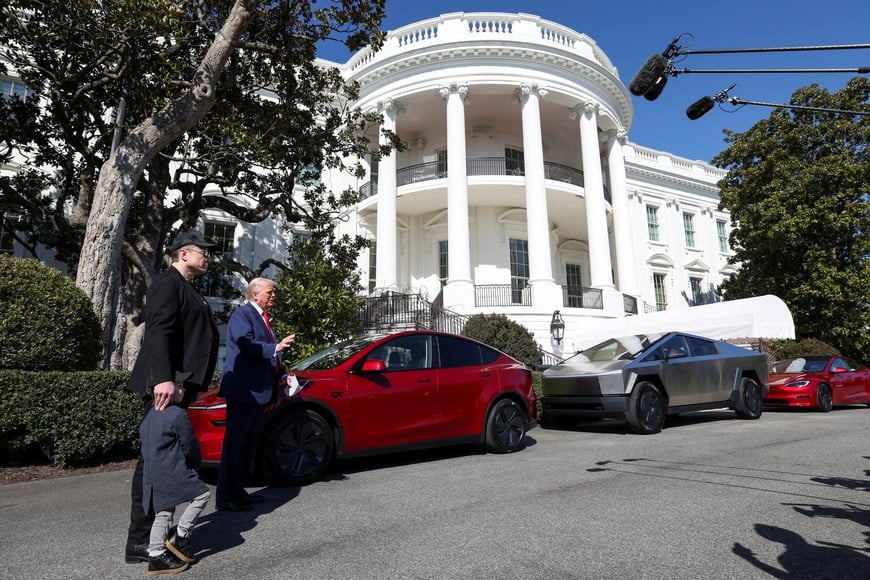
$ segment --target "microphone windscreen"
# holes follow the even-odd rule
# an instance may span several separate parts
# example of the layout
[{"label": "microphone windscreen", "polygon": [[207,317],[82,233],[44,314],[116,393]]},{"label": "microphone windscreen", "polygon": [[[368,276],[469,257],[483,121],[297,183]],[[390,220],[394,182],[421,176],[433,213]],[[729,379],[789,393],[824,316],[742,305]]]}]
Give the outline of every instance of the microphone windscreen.
[{"label": "microphone windscreen", "polygon": [[667,76],[660,76],[656,81],[650,89],[643,95],[645,99],[649,101],[653,101],[657,99],[663,90],[668,81]]},{"label": "microphone windscreen", "polygon": [[650,57],[633,78],[629,86],[630,92],[637,96],[641,96],[651,89],[658,79],[662,76],[667,66],[667,59],[660,54],[655,54]]},{"label": "microphone windscreen", "polygon": [[714,101],[710,96],[705,96],[695,102],[688,107],[686,111],[687,117],[691,120],[696,120],[711,110],[714,106]]}]

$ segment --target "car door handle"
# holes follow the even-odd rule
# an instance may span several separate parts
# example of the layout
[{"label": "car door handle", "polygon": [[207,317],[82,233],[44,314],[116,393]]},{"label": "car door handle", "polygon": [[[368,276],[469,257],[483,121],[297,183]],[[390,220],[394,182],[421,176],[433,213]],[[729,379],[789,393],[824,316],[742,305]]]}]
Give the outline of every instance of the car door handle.
[{"label": "car door handle", "polygon": [[422,379],[418,380],[418,383],[427,383],[431,382],[431,378],[424,378],[426,379]]},{"label": "car door handle", "polygon": [[487,378],[491,376],[493,374],[488,372],[486,373],[482,373],[479,375],[483,378]]}]

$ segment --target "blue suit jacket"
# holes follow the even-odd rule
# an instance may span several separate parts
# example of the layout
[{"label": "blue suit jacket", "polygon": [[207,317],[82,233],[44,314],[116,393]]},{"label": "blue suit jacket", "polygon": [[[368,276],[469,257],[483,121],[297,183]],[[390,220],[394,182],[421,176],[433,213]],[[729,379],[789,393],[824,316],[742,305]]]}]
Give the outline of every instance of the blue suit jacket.
[{"label": "blue suit jacket", "polygon": [[266,326],[263,317],[252,304],[247,303],[234,311],[229,320],[227,330],[226,357],[219,393],[226,398],[251,403],[266,404],[271,400],[276,387],[277,380],[286,374],[282,370],[280,374],[276,374],[275,339]]}]

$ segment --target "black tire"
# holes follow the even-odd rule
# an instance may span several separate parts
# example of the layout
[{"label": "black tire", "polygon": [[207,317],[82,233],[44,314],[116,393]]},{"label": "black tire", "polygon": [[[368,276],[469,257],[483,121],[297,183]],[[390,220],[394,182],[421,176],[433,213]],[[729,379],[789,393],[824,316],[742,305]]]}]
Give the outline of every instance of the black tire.
[{"label": "black tire", "polygon": [[305,485],[319,480],[330,464],[334,454],[334,438],[332,429],[326,420],[316,411],[299,409],[287,413],[278,419],[268,430],[261,442],[258,464],[269,480],[288,485]]},{"label": "black tire", "polygon": [[817,388],[816,397],[816,408],[821,412],[829,412],[832,410],[833,404],[832,392],[830,386],[823,383]]},{"label": "black tire", "polygon": [[735,411],[738,417],[742,419],[757,419],[762,415],[763,407],[763,396],[761,387],[754,379],[747,377],[741,378]]},{"label": "black tire", "polygon": [[650,382],[644,381],[636,384],[631,395],[626,420],[632,432],[640,434],[654,434],[660,432],[664,424],[666,415],[665,401],[660,391]]},{"label": "black tire", "polygon": [[524,440],[526,431],[527,419],[525,411],[514,401],[510,399],[501,399],[494,404],[490,411],[486,421],[485,432],[485,444],[487,451],[494,453],[509,453],[521,450],[524,446]]}]

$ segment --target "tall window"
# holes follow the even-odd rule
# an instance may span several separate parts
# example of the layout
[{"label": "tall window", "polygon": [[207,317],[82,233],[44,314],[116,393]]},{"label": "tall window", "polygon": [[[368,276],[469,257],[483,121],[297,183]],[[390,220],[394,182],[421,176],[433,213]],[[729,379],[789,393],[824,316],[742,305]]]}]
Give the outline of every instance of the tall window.
[{"label": "tall window", "polygon": [[509,243],[511,279],[511,293],[512,303],[523,304],[523,291],[527,287],[530,272],[529,269],[529,263],[528,244],[527,240],[510,238]]},{"label": "tall window", "polygon": [[440,240],[438,243],[438,264],[439,280],[442,285],[446,284],[448,277],[448,240]]},{"label": "tall window", "polygon": [[0,97],[5,98],[16,96],[23,100],[32,95],[32,92],[22,81],[5,78],[0,79]]},{"label": "tall window", "polygon": [[660,241],[660,229],[658,217],[658,208],[654,206],[648,205],[646,207],[648,231],[649,241]]},{"label": "tall window", "polygon": [[692,305],[699,305],[704,302],[703,298],[702,287],[702,279],[695,277],[690,277],[690,286],[692,297]]},{"label": "tall window", "polygon": [[582,307],[582,282],[581,269],[579,265],[570,263],[566,265],[567,299],[567,306],[574,307]]},{"label": "tall window", "polygon": [[448,165],[447,162],[447,152],[446,148],[441,150],[436,151],[437,171],[437,178],[443,178],[447,176]]},{"label": "tall window", "polygon": [[716,223],[718,240],[719,248],[720,252],[725,253],[729,252],[730,248],[729,247],[727,232],[726,227],[726,222],[723,220],[717,220]]},{"label": "tall window", "polygon": [[[0,253],[5,253],[10,254],[14,253],[14,236],[4,227],[0,229]],[[1,215],[5,225],[15,220],[17,216],[11,212],[7,212]]]},{"label": "tall window", "polygon": [[380,157],[373,152],[370,156],[370,177],[371,195],[377,194],[378,190],[379,169]]},{"label": "tall window", "polygon": [[523,151],[511,148],[505,147],[504,151],[505,153],[505,167],[507,175],[524,175],[524,156]]},{"label": "tall window", "polygon": [[663,311],[667,309],[666,274],[653,274],[653,280],[656,304],[657,311]]},{"label": "tall window", "polygon": [[376,278],[377,274],[376,270],[377,256],[377,242],[373,240],[369,248],[369,261],[368,284],[368,292],[370,293],[374,292],[376,285]]},{"label": "tall window", "polygon": [[[216,255],[233,254],[234,248],[234,242],[235,224],[229,224],[217,222],[206,222],[204,226],[204,238],[217,245],[210,250]],[[231,288],[233,279],[232,272],[212,261],[207,272],[202,278],[202,293],[207,296],[218,297],[223,297],[227,295],[226,291]]]},{"label": "tall window", "polygon": [[686,246],[691,248],[695,247],[695,238],[694,219],[694,215],[690,213],[683,213],[683,223],[684,227],[685,239]]}]

